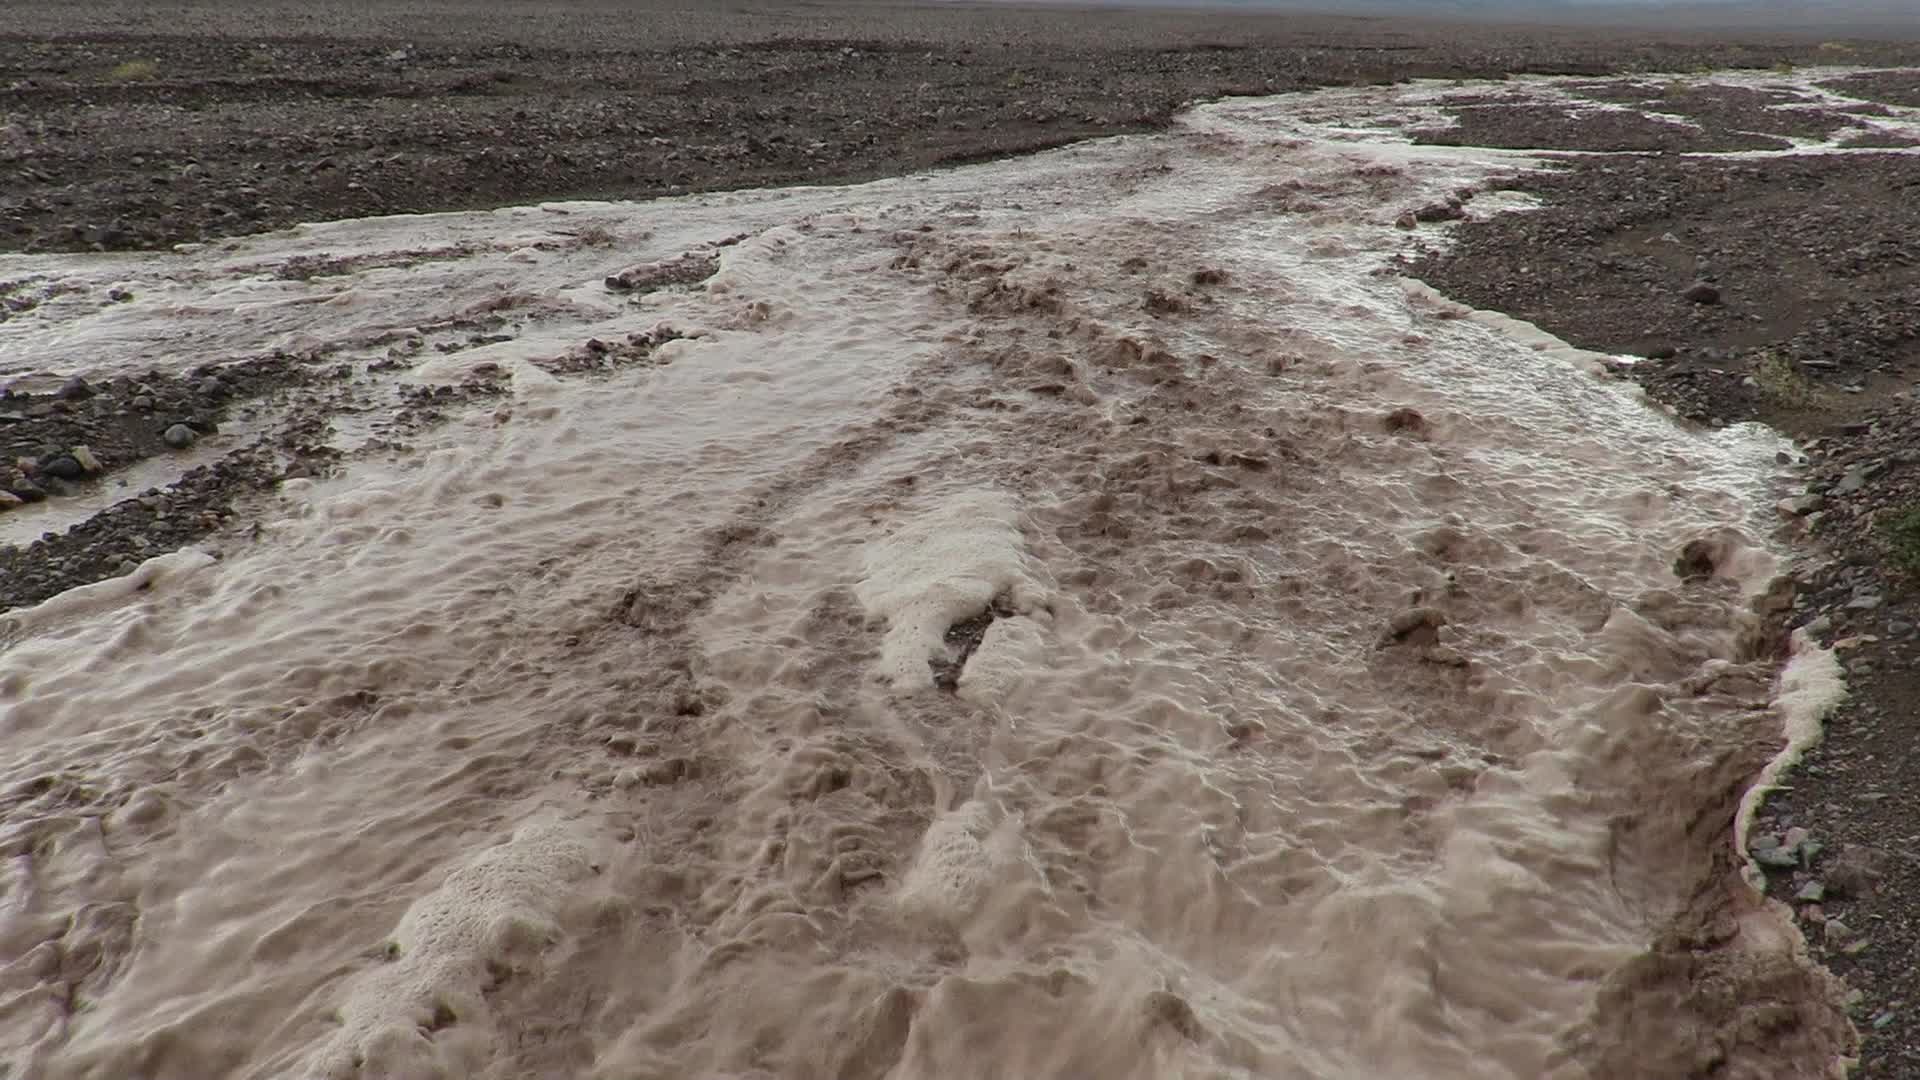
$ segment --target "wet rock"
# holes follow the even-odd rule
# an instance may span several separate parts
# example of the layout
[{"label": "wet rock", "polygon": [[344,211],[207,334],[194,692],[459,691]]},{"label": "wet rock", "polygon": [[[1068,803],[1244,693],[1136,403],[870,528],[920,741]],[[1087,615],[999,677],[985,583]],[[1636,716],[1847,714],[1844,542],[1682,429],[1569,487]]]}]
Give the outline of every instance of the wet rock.
[{"label": "wet rock", "polygon": [[1682,294],[1683,298],[1693,303],[1703,305],[1714,305],[1719,303],[1721,299],[1720,290],[1712,284],[1704,281],[1698,281],[1689,286]]},{"label": "wet rock", "polygon": [[1383,422],[1388,432],[1403,433],[1424,437],[1429,433],[1429,424],[1421,413],[1411,407],[1403,407],[1394,410],[1386,415]]},{"label": "wet rock", "polygon": [[1711,577],[1717,569],[1717,548],[1710,540],[1696,539],[1685,545],[1673,565],[1674,574],[1683,579],[1693,579]]},{"label": "wet rock", "polygon": [[1664,360],[1671,359],[1677,355],[1677,350],[1674,346],[1666,344],[1659,344],[1651,347],[1646,351],[1645,356],[1650,359],[1657,360]]},{"label": "wet rock", "polygon": [[0,490],[0,512],[25,504],[25,500],[9,491]]},{"label": "wet rock", "polygon": [[153,396],[141,394],[131,398],[130,405],[133,409],[144,412],[150,412],[157,406]]},{"label": "wet rock", "polygon": [[78,460],[71,455],[63,454],[49,457],[41,461],[38,467],[39,474],[61,480],[78,480],[85,475],[86,471]]},{"label": "wet rock", "polygon": [[1417,227],[1418,220],[1414,212],[1410,211],[1403,213],[1396,218],[1395,224],[1398,228],[1411,231]]},{"label": "wet rock", "polygon": [[1776,507],[1783,516],[1794,517],[1802,517],[1820,510],[1825,506],[1825,498],[1819,494],[1810,493],[1781,500]]},{"label": "wet rock", "polygon": [[1196,1042],[1203,1039],[1206,1032],[1190,1005],[1185,999],[1169,991],[1159,990],[1148,994],[1145,1004],[1147,1013],[1154,1021],[1164,1024],[1185,1038]]},{"label": "wet rock", "polygon": [[219,398],[225,395],[228,389],[227,384],[216,376],[210,376],[199,383],[195,389],[200,396],[211,398]]},{"label": "wet rock", "polygon": [[197,441],[198,435],[192,428],[185,424],[176,423],[166,429],[162,437],[166,444],[175,449],[185,449],[191,446]]},{"label": "wet rock", "polygon": [[119,287],[114,287],[109,290],[108,297],[111,302],[118,303],[126,302],[131,300],[133,295],[129,290]]},{"label": "wet rock", "polygon": [[56,393],[61,400],[71,401],[84,399],[93,396],[95,391],[85,378],[80,376],[74,376],[63,384]]},{"label": "wet rock", "polygon": [[1784,870],[1797,868],[1801,863],[1795,850],[1782,846],[1775,846],[1769,848],[1754,850],[1752,854],[1756,862],[1763,867],[1770,869]]},{"label": "wet rock", "polygon": [[88,446],[80,445],[73,448],[70,454],[86,474],[96,474],[104,471],[104,466]]},{"label": "wet rock", "polygon": [[1448,201],[1429,204],[1417,209],[1412,213],[1418,222],[1437,222],[1462,219],[1466,216],[1463,207],[1457,202]]}]

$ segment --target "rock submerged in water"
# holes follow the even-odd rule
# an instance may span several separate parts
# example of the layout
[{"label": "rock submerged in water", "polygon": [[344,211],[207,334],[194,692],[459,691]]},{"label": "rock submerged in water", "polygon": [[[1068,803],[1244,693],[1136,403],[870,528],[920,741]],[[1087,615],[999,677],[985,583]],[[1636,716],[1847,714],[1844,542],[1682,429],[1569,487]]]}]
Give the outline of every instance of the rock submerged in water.
[{"label": "rock submerged in water", "polygon": [[162,438],[169,447],[182,450],[190,447],[197,441],[198,435],[192,428],[185,424],[174,424],[164,431]]}]

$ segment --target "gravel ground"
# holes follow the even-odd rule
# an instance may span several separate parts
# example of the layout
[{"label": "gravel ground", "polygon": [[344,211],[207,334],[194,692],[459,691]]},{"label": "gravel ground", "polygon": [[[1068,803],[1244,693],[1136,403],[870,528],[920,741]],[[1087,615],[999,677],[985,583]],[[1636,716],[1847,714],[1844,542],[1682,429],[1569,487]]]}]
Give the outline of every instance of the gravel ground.
[{"label": "gravel ground", "polygon": [[[1194,15],[863,3],[712,10],[674,3],[280,3],[51,5],[0,0],[0,176],[0,251],[152,248],[345,216],[504,205],[560,197],[627,197],[800,182],[838,182],[1037,149],[1095,135],[1152,129],[1193,99],[1405,78],[1700,69],[1832,58],[1819,42],[1761,33],[1733,41],[1694,33],[1456,27],[1405,20]],[[1634,147],[1691,146],[1671,125],[1645,124]],[[1858,41],[1846,57],[1864,63],[1898,59],[1901,47]]]},{"label": "gravel ground", "polygon": [[[1788,624],[1839,650],[1849,680],[1850,698],[1828,721],[1827,735],[1762,808],[1752,836],[1773,897],[1796,908],[1812,952],[1853,987],[1852,1014],[1864,1040],[1859,1077],[1920,1077],[1920,858],[1920,627],[1920,156],[1865,153],[1719,161],[1666,154],[1563,158],[1552,171],[1512,182],[1546,202],[1542,209],[1459,226],[1455,247],[1414,262],[1408,270],[1457,300],[1522,317],[1583,348],[1655,358],[1618,369],[1688,422],[1714,425],[1761,420],[1797,438],[1804,454],[1805,493],[1782,500],[1782,527],[1804,542]],[[1665,96],[1659,109],[1699,120],[1694,142],[1731,149],[1755,124],[1751,91]],[[1582,118],[1544,122],[1530,109],[1525,134],[1553,147],[1607,149]],[[1891,103],[1920,100],[1920,72],[1841,80],[1846,90]],[[1588,91],[1601,100],[1650,100],[1611,82]],[[1628,129],[1616,149],[1642,149]]]},{"label": "gravel ground", "polygon": [[[1458,245],[1409,269],[1456,299],[1530,320],[1580,346],[1660,358],[1621,370],[1692,423],[1764,420],[1803,440],[1808,494],[1782,506],[1783,527],[1808,538],[1791,620],[1843,651],[1854,692],[1821,745],[1765,808],[1758,828],[1774,894],[1797,907],[1814,950],[1856,988],[1865,1077],[1920,1075],[1920,763],[1910,751],[1920,732],[1920,409],[1920,158],[1894,154],[1718,161],[1679,157],[1676,151],[1782,148],[1845,124],[1832,109],[1779,115],[1760,92],[1703,93],[1616,75],[1802,62],[1917,63],[1920,46],[1768,36],[1444,26],[1410,21],[838,3],[713,9],[684,3],[272,3],[0,3],[0,251],[153,248],[343,216],[867,178],[1159,126],[1184,103],[1209,97],[1421,76],[1464,78],[1522,72],[1586,74],[1593,110],[1511,109],[1485,97],[1457,105],[1461,127],[1422,133],[1424,140],[1652,154],[1575,157],[1513,184],[1546,200],[1544,210],[1458,226]],[[119,572],[130,559],[247,530],[246,499],[285,479],[331,468],[323,436],[329,410],[367,407],[321,357],[214,358],[187,378],[152,377],[0,397],[0,488],[46,498],[167,451],[176,425],[198,437],[253,411],[263,435],[169,489],[144,491],[58,536],[0,551],[0,611]],[[483,378],[440,399],[403,401],[394,437],[497,390]],[[1920,105],[1920,77],[1877,74],[1835,80],[1848,92],[1893,105]],[[590,349],[567,374],[646,359],[649,341]],[[35,302],[31,287],[0,278],[0,319]],[[1691,122],[1648,120],[1608,105],[1638,105]],[[0,379],[32,367],[31,358],[0,357]]]}]

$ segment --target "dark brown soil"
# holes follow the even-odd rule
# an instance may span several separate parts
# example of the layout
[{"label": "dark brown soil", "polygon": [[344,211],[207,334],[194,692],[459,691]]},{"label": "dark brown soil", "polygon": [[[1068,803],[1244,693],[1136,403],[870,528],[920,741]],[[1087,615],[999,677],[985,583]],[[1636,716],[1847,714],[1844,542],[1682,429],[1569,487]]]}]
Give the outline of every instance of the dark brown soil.
[{"label": "dark brown soil", "polygon": [[1786,140],[1744,132],[1703,130],[1626,111],[1581,111],[1535,104],[1470,104],[1453,110],[1457,123],[1452,127],[1420,129],[1414,133],[1416,142],[1434,145],[1472,145],[1504,148],[1585,151],[1612,150],[1686,152],[1788,148]]},{"label": "dark brown soil", "polygon": [[[1634,155],[1570,158],[1514,184],[1546,201],[1542,209],[1459,226],[1451,251],[1414,262],[1409,271],[1457,300],[1523,317],[1582,348],[1659,358],[1619,369],[1684,418],[1709,425],[1761,420],[1803,441],[1806,494],[1782,502],[1782,527],[1810,541],[1789,622],[1841,651],[1851,696],[1828,723],[1827,739],[1764,805],[1754,831],[1773,896],[1795,907],[1814,954],[1851,985],[1850,1011],[1863,1038],[1860,1077],[1920,1077],[1920,854],[1920,634],[1920,207],[1920,157],[1864,154],[1738,161]],[[1715,105],[1689,93],[1684,102],[1712,135],[1720,123],[1750,124],[1748,94]],[[1868,86],[1892,101],[1897,79],[1849,81],[1849,93]],[[1686,292],[1700,281],[1713,285],[1714,302],[1689,300]]]},{"label": "dark brown soil", "polygon": [[1826,81],[1821,85],[1849,95],[1887,104],[1920,108],[1920,71],[1904,71],[1861,73]]},{"label": "dark brown soil", "polygon": [[[0,85],[7,89],[0,131],[0,251],[152,248],[341,217],[482,207],[573,197],[636,197],[734,187],[860,179],[1034,150],[1090,136],[1154,128],[1193,99],[1415,77],[1480,77],[1522,72],[1592,74],[1768,65],[1823,56],[1815,41],[1755,33],[1736,41],[1701,34],[1453,26],[1404,20],[858,3],[720,11],[685,3],[421,4],[404,0],[296,5],[267,0],[226,3],[46,5],[0,0]],[[1580,145],[1621,143],[1624,124],[1636,148],[1707,148],[1676,125],[1610,118]],[[1467,137],[1503,130],[1534,144],[1526,116],[1468,120]],[[1848,58],[1862,63],[1898,60],[1902,47],[1860,42]],[[1740,145],[1779,145],[1746,135]]]}]

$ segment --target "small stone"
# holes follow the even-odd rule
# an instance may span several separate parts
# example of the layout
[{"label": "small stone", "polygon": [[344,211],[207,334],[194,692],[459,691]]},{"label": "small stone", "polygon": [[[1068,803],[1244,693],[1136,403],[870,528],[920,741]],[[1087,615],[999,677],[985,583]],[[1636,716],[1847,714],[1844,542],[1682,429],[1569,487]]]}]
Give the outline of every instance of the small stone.
[{"label": "small stone", "polygon": [[9,491],[0,490],[0,512],[25,504],[25,500]]},{"label": "small stone", "polygon": [[1466,216],[1464,210],[1458,203],[1448,202],[1436,202],[1419,208],[1413,212],[1417,222],[1437,222],[1462,219]]},{"label": "small stone", "polygon": [[1867,475],[1864,469],[1857,467],[1849,470],[1833,488],[1832,492],[1837,495],[1845,495],[1854,493],[1863,489],[1867,480]]},{"label": "small stone", "polygon": [[1867,594],[1853,598],[1846,606],[1848,609],[1864,611],[1876,609],[1884,603],[1883,598],[1876,594]]},{"label": "small stone", "polygon": [[103,471],[103,465],[93,453],[88,446],[80,445],[73,448],[70,455],[81,467],[87,474],[95,474]]},{"label": "small stone", "polygon": [[1876,1030],[1883,1030],[1892,1024],[1895,1019],[1897,1014],[1892,1010],[1888,1010],[1876,1016],[1871,1022],[1871,1026]]},{"label": "small stone", "polygon": [[163,439],[167,445],[175,449],[185,449],[191,446],[196,441],[198,436],[193,429],[184,424],[175,424],[164,430]]},{"label": "small stone", "polygon": [[1849,844],[1842,847],[1825,868],[1825,877],[1833,892],[1841,896],[1864,897],[1872,893],[1881,875],[1875,852],[1859,845]]},{"label": "small stone", "polygon": [[1789,849],[1798,850],[1810,837],[1810,831],[1803,827],[1796,826],[1786,830],[1781,844]]},{"label": "small stone", "polygon": [[1689,286],[1682,294],[1683,298],[1695,304],[1708,305],[1719,304],[1721,297],[1719,289],[1708,282],[1700,281]]},{"label": "small stone", "polygon": [[46,490],[33,482],[24,478],[17,481],[11,485],[12,494],[25,502],[31,503],[42,501],[47,498]]},{"label": "small stone", "polygon": [[119,303],[123,303],[131,300],[133,295],[130,291],[120,287],[114,287],[109,290],[108,297],[111,302]]},{"label": "small stone", "polygon": [[1845,923],[1838,919],[1827,919],[1823,928],[1823,939],[1830,945],[1844,942],[1851,934],[1851,930]]},{"label": "small stone", "polygon": [[1795,900],[1810,903],[1819,903],[1825,897],[1825,887],[1821,881],[1815,879],[1807,882],[1796,891]]},{"label": "small stone", "polygon": [[1772,848],[1757,850],[1752,853],[1756,862],[1769,869],[1793,869],[1799,867],[1799,858],[1792,849],[1778,846]]},{"label": "small stone", "polygon": [[224,396],[228,389],[227,385],[216,376],[210,376],[199,383],[196,388],[197,393],[205,397],[219,397]]},{"label": "small stone", "polygon": [[131,399],[130,406],[138,411],[152,411],[156,406],[155,399],[148,395],[137,395]]},{"label": "small stone", "polygon": [[74,480],[83,477],[86,471],[72,455],[62,454],[49,457],[40,462],[38,471],[41,475],[62,480]]},{"label": "small stone", "polygon": [[1782,500],[1775,506],[1783,516],[1802,517],[1820,510],[1824,505],[1824,497],[1818,494],[1810,493]]},{"label": "small stone", "polygon": [[1749,844],[1749,850],[1755,852],[1774,849],[1781,846],[1782,840],[1778,834],[1765,833],[1753,835]]},{"label": "small stone", "polygon": [[57,395],[61,400],[80,400],[91,396],[95,393],[92,387],[84,377],[74,376],[63,384],[58,390]]},{"label": "small stone", "polygon": [[1417,226],[1418,220],[1413,211],[1407,211],[1398,216],[1395,221],[1396,227],[1405,230],[1414,230]]}]

